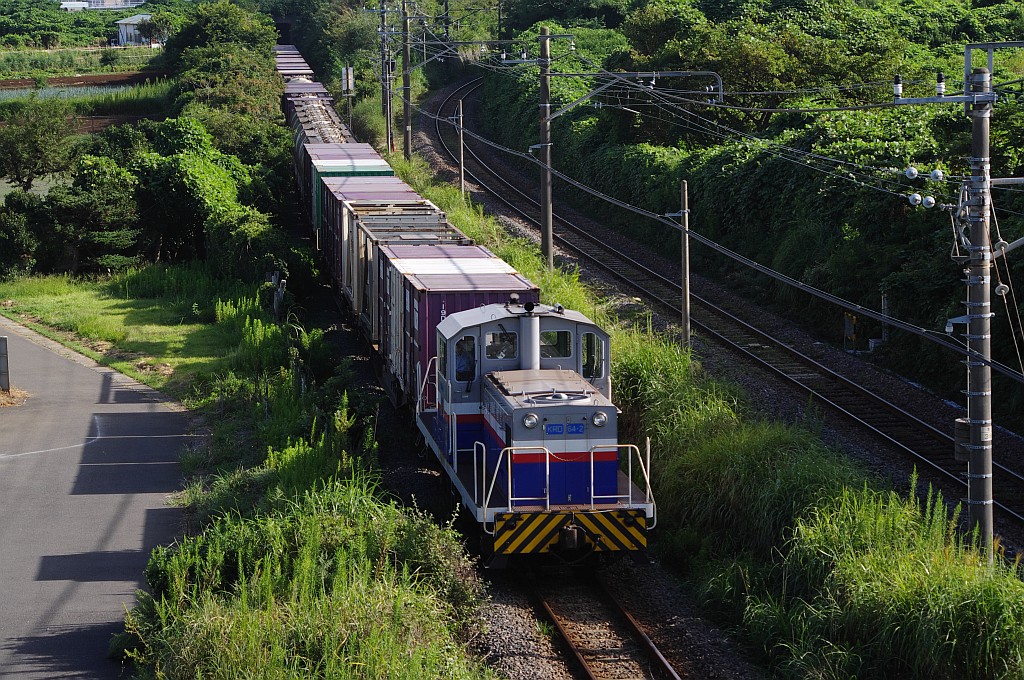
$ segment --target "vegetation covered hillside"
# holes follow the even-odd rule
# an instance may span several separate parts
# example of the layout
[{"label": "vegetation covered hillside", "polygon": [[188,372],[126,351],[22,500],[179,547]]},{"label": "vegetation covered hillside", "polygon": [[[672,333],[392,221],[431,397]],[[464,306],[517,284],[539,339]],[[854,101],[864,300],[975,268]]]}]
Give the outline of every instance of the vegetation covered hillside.
[{"label": "vegetation covered hillside", "polygon": [[[964,42],[1015,40],[1024,25],[1024,4],[1015,1],[978,4],[959,2],[692,2],[682,0],[610,4],[568,3],[542,21],[555,33],[574,33],[576,51],[555,40],[553,71],[567,73],[610,71],[715,71],[723,77],[724,103],[708,105],[710,78],[659,78],[648,90],[622,87],[596,99],[601,109],[581,106],[554,120],[554,165],[579,181],[658,214],[677,211],[680,179],[690,180],[691,228],[728,248],[815,287],[876,310],[884,293],[894,316],[942,332],[947,318],[963,314],[961,272],[949,259],[952,242],[949,215],[912,207],[905,198],[912,192],[933,195],[941,203],[956,203],[960,177],[967,175],[971,128],[960,104],[890,108],[893,75],[902,74],[909,96],[933,95],[937,71],[946,73],[949,93],[961,88]],[[537,140],[538,69],[520,65],[490,73],[484,99],[490,136],[520,151]],[[719,255],[697,248],[695,268],[699,273],[727,278],[747,294],[781,304],[834,339],[842,338],[842,311],[763,278]],[[997,53],[994,81],[1001,96],[992,123],[992,176],[1021,175],[1020,137],[1024,131],[1014,84],[1024,66],[1024,52],[1008,50]],[[898,359],[899,371],[953,390],[963,379],[953,356],[941,354],[932,344],[897,334],[885,352]],[[1022,234],[1019,192],[996,190],[994,197],[1000,234],[1009,242]],[[656,244],[678,239],[671,229],[602,208],[627,231]],[[596,78],[555,77],[552,86],[556,109],[583,96],[601,82]],[[998,300],[995,359],[1019,366],[1005,310]],[[902,173],[910,165],[928,170],[940,167],[950,179],[943,182],[909,181]],[[1002,402],[1003,417],[1019,412],[1020,391],[1004,384],[999,391],[1015,396]],[[882,335],[877,324],[858,327],[862,350],[868,338]],[[537,27],[523,24],[524,44],[535,52]],[[1012,278],[1019,278],[1020,265],[1011,257]],[[556,182],[556,191],[565,196],[571,189]]]}]

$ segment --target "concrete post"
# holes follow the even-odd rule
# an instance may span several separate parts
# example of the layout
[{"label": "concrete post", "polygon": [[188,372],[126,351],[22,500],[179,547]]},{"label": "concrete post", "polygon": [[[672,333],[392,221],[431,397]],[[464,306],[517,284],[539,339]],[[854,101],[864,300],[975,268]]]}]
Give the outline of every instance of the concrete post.
[{"label": "concrete post", "polygon": [[412,138],[411,76],[410,31],[410,23],[406,0],[402,1],[403,31],[403,59],[402,63],[403,73],[403,114],[404,134],[403,138],[404,156],[406,160],[411,160]]},{"label": "concrete post", "polygon": [[553,268],[552,193],[551,154],[550,83],[550,28],[541,26],[540,33],[540,133],[540,155],[543,165],[541,170],[542,254],[546,260],[549,270]]},{"label": "concrete post", "polygon": [[[972,528],[978,528],[983,548],[991,562],[993,553],[992,437],[993,433],[991,367],[984,360],[991,360],[991,283],[992,253],[990,233],[990,174],[989,137],[992,102],[971,104],[969,115],[972,121],[972,141],[971,176],[969,184],[968,217],[970,235],[966,306],[968,323],[968,384],[967,393],[969,428],[968,497],[969,519]],[[990,71],[985,68],[973,69],[970,86],[972,93],[989,94],[991,90]]]},{"label": "concrete post", "polygon": [[0,391],[7,392],[11,392],[8,355],[8,336],[0,336]]}]

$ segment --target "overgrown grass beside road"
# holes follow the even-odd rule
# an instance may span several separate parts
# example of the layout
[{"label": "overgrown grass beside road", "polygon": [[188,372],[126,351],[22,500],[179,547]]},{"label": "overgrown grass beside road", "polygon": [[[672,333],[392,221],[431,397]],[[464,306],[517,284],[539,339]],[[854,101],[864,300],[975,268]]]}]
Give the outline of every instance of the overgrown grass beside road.
[{"label": "overgrown grass beside road", "polygon": [[183,463],[192,477],[181,497],[193,530],[177,545],[157,549],[146,572],[150,590],[127,616],[125,633],[117,637],[115,650],[134,660],[142,677],[243,677],[257,664],[262,677],[486,677],[488,673],[462,646],[483,592],[455,533],[417,511],[400,508],[375,487],[374,400],[362,397],[346,364],[330,348],[322,331],[291,323],[278,327],[267,315],[264,295],[253,286],[217,276],[208,266],[196,265],[137,269],[110,278],[85,280],[57,276],[0,283],[3,313],[30,324],[150,384],[168,390],[206,418],[211,430],[208,446],[186,453]]}]

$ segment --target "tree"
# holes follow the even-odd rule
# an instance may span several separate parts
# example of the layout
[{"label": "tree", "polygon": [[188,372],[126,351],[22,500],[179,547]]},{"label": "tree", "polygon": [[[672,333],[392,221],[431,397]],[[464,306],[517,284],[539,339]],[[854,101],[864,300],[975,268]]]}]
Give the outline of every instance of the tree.
[{"label": "tree", "polygon": [[39,212],[40,198],[15,190],[7,196],[5,203],[0,209],[0,280],[18,274],[29,273],[34,269],[39,241],[34,226],[33,215]]},{"label": "tree", "polygon": [[61,244],[62,261],[54,263],[55,268],[67,271],[120,269],[138,262],[138,243],[140,231],[137,206],[134,193],[139,180],[130,172],[117,164],[113,159],[93,156],[83,156],[77,163],[74,179],[70,186],[58,186],[51,189],[46,200],[54,231]]},{"label": "tree", "polygon": [[201,48],[234,45],[248,49],[260,54],[270,55],[276,42],[277,32],[268,17],[254,14],[223,0],[214,3],[199,5],[192,18],[167,40],[165,52],[168,62],[176,68],[184,52],[190,48]]},{"label": "tree", "polygon": [[281,119],[279,100],[284,88],[276,72],[269,51],[259,52],[237,44],[226,44],[215,46],[188,49],[181,58],[183,70],[177,81],[177,106],[182,107],[192,103],[271,120]]},{"label": "tree", "polygon": [[34,94],[27,102],[13,109],[0,128],[0,176],[26,191],[30,190],[37,179],[45,175],[58,173],[67,168],[72,146],[72,138],[77,126],[71,117],[72,111],[69,104],[60,99],[40,99]]},{"label": "tree", "polygon": [[178,16],[170,13],[157,11],[151,14],[150,19],[142,22],[138,25],[137,30],[140,36],[148,41],[155,41],[162,44],[166,42],[170,36],[179,28],[181,21]]}]

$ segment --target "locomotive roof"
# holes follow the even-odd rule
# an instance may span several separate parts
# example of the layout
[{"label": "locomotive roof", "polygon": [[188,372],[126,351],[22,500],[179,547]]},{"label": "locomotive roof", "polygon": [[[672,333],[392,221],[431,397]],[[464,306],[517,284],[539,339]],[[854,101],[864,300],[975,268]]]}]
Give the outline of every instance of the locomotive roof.
[{"label": "locomotive roof", "polygon": [[538,370],[527,369],[523,370],[497,371],[488,374],[488,379],[499,388],[503,394],[521,408],[561,405],[566,406],[611,406],[611,402],[584,378],[574,371],[561,369],[544,369]]},{"label": "locomotive roof", "polygon": [[[449,315],[437,325],[437,329],[444,337],[449,339],[456,336],[465,329],[482,325],[489,322],[505,320],[514,320],[518,325],[518,318],[526,313],[523,305],[513,305],[507,304],[491,304],[462,311]],[[591,320],[581,313],[573,310],[565,309],[561,312],[548,305],[538,304],[533,311],[533,315],[549,316],[568,320],[577,323],[594,324]]]}]

